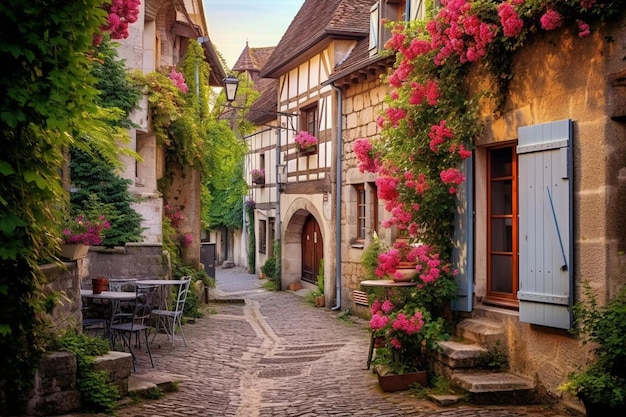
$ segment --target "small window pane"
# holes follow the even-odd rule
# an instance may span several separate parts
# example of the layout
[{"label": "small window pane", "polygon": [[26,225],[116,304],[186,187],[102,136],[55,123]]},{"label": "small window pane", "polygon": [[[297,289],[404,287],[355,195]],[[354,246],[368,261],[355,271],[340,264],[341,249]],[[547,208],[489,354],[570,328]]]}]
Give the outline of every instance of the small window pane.
[{"label": "small window pane", "polygon": [[512,293],[512,257],[509,255],[492,255],[491,260],[492,275],[491,286],[491,291],[503,293]]},{"label": "small window pane", "polygon": [[493,178],[508,177],[512,176],[512,148],[502,148],[502,149],[491,150],[491,177]]},{"label": "small window pane", "polygon": [[512,252],[512,228],[511,224],[512,220],[509,218],[492,219],[491,247],[491,252]]},{"label": "small window pane", "polygon": [[512,214],[512,180],[506,180],[502,181],[495,181],[491,183],[491,215],[499,215]]}]

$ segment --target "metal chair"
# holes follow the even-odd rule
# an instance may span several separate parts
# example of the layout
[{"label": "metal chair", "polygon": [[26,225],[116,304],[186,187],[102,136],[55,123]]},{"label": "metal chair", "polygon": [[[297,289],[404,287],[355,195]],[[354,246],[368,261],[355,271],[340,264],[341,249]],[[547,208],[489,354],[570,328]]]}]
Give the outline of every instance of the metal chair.
[{"label": "metal chair", "polygon": [[160,329],[163,329],[172,342],[173,347],[175,344],[175,337],[177,330],[179,331],[183,341],[183,345],[186,346],[186,340],[182,328],[182,317],[187,297],[189,292],[189,288],[191,280],[191,276],[186,276],[181,279],[175,303],[172,310],[162,309],[156,309],[151,312],[155,320],[155,332],[152,339],[153,342]]},{"label": "metal chair", "polygon": [[141,348],[141,333],[143,336],[152,367],[154,367],[153,359],[151,355],[150,346],[148,342],[148,334],[151,328],[149,322],[154,300],[154,294],[157,286],[143,286],[138,284],[135,288],[136,294],[136,298],[131,304],[133,308],[132,319],[127,321],[122,320],[115,322],[110,326],[112,341],[120,340],[126,349],[127,347],[133,358],[133,370],[136,371],[135,367],[136,357],[132,345],[132,338],[135,334],[135,347]]}]

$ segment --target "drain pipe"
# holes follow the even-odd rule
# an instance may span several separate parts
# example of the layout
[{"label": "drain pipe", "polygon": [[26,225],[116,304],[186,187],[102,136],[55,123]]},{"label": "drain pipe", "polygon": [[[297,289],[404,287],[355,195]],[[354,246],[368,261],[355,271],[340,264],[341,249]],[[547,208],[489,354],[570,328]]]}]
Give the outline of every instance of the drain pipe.
[{"label": "drain pipe", "polygon": [[331,310],[335,311],[341,309],[342,267],[342,260],[341,253],[342,249],[341,240],[341,212],[342,190],[342,171],[343,135],[342,116],[343,106],[342,108],[343,93],[342,89],[332,84],[332,88],[337,92],[337,127],[336,168],[337,172],[336,177],[336,223],[335,227],[336,265],[336,305]]}]

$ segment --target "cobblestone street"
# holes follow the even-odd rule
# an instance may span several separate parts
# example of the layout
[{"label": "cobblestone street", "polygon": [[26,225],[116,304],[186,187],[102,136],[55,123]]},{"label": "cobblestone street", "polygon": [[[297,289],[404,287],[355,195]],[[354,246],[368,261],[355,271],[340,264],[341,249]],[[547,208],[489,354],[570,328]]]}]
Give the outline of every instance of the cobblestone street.
[{"label": "cobblestone street", "polygon": [[[179,391],[166,394],[158,400],[143,400],[119,410],[120,417],[159,416],[236,416],[241,417],[268,416],[482,416],[486,417],[521,416],[560,416],[555,412],[541,406],[515,407],[489,406],[476,407],[467,405],[442,408],[428,401],[412,398],[409,392],[388,394],[380,391],[375,375],[365,368],[369,338],[364,321],[349,322],[338,319],[339,312],[312,307],[292,292],[268,292],[261,288],[263,281],[239,268],[217,270],[218,287],[214,292],[220,298],[245,299],[245,303],[210,303],[210,314],[184,326],[188,346],[164,344],[153,349],[155,370],[180,375]],[[136,374],[153,372],[146,357],[139,356]]]}]

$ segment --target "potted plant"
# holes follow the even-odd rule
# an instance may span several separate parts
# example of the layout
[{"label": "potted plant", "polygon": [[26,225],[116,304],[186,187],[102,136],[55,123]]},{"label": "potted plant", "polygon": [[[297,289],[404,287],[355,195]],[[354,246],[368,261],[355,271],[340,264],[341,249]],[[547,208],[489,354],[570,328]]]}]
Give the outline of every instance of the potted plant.
[{"label": "potted plant", "polygon": [[251,177],[254,184],[264,185],[265,183],[265,170],[263,169],[255,169],[257,168],[250,170]]},{"label": "potted plant", "polygon": [[315,148],[318,142],[316,137],[310,133],[306,131],[300,131],[295,135],[294,140],[297,146],[298,151],[301,152],[306,153],[315,151]]},{"label": "potted plant", "polygon": [[90,245],[101,245],[104,231],[111,226],[104,215],[100,215],[96,217],[89,217],[83,214],[79,214],[68,222],[63,230],[62,235],[63,241],[61,258],[72,260],[86,256]]},{"label": "potted plant", "polygon": [[395,306],[389,299],[382,302],[377,300],[372,303],[369,327],[376,342],[376,356],[373,361],[381,389],[388,392],[407,390],[414,382],[426,387],[428,365],[426,359],[426,351],[438,349],[438,341],[447,337],[444,330],[444,322],[442,318],[433,319],[428,311],[413,303],[408,303],[400,307]]},{"label": "potted plant", "polygon": [[596,298],[589,284],[584,282],[584,291],[586,301],[576,304],[573,309],[575,322],[575,327],[571,332],[582,337],[583,344],[592,343],[593,347],[594,361],[585,368],[581,368],[577,371],[569,374],[566,383],[559,387],[562,391],[575,395],[582,401],[589,417],[603,415],[619,415],[626,411],[626,287],[622,288],[617,295],[604,306],[598,306]]}]

